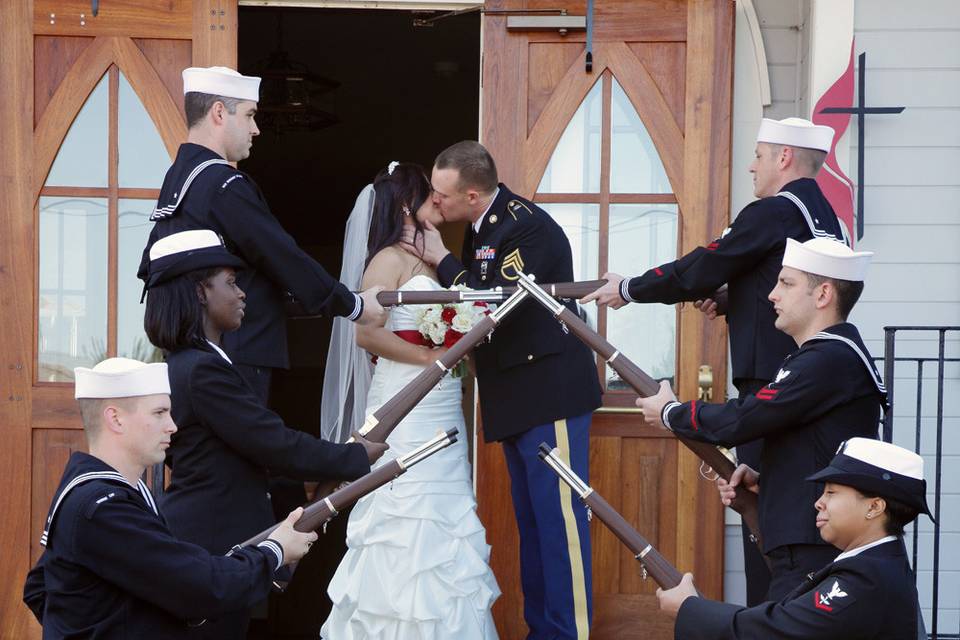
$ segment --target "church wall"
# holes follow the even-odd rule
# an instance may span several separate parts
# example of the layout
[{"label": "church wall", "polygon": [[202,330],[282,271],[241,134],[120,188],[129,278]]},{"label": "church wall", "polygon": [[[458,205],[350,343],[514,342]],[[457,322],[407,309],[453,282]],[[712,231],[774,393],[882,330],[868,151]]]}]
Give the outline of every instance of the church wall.
[{"label": "church wall", "polygon": [[[867,286],[852,318],[861,328],[869,350],[876,356],[883,353],[883,327],[889,325],[960,325],[960,69],[960,4],[946,0],[932,0],[906,5],[890,0],[858,0],[855,6],[855,55],[866,52],[866,106],[906,106],[902,114],[867,116],[865,127],[865,233],[859,247],[876,252]],[[956,547],[960,534],[960,362],[946,365],[944,387],[943,457],[938,632],[955,633],[960,627],[960,554]],[[899,362],[895,381],[894,442],[914,447],[916,404],[916,365]],[[928,483],[934,478],[934,456],[936,449],[936,369],[928,363],[924,371],[921,417],[921,453],[925,458]],[[921,517],[919,531],[918,588],[929,632],[932,620],[933,524]],[[936,355],[938,347],[936,333],[906,334],[897,342],[897,356]],[[951,333],[945,345],[947,358],[960,356],[960,332]],[[851,159],[857,158],[857,122],[851,122]],[[912,549],[912,536],[907,538],[908,549]]]}]

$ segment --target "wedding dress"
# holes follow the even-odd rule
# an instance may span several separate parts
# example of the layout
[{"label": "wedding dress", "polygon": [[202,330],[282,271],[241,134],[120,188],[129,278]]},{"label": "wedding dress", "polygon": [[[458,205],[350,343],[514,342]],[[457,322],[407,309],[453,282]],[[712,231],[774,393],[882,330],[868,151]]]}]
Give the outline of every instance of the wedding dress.
[{"label": "wedding dress", "polygon": [[[467,455],[467,445],[461,401],[461,382],[447,374],[393,431],[387,441],[390,447],[374,468],[411,451],[441,431],[457,427],[459,440],[358,502],[350,514],[347,531],[348,550],[327,589],[334,606],[320,633],[325,640],[464,640],[497,638],[490,607],[501,592],[488,563],[490,548],[485,541],[485,531],[477,515]],[[366,413],[371,414],[423,370],[421,366],[400,363],[380,357],[376,365],[368,394]],[[402,306],[392,309],[386,327],[400,335],[417,329],[414,314],[416,307]],[[441,290],[439,283],[424,275],[416,275],[401,286],[401,290]]]}]

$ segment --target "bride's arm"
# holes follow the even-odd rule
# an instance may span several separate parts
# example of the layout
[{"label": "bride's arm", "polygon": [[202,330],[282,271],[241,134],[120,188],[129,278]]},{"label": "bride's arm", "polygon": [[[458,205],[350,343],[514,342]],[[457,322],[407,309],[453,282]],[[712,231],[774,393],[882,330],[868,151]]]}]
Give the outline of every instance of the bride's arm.
[{"label": "bride's arm", "polygon": [[[432,363],[442,355],[443,351],[413,344],[404,340],[382,325],[356,325],[356,338],[358,346],[375,355],[406,364],[425,365]],[[401,275],[407,271],[403,258],[388,248],[381,251],[374,256],[363,276],[361,289],[365,290],[372,286],[379,285],[389,290],[394,290],[399,287]]]}]

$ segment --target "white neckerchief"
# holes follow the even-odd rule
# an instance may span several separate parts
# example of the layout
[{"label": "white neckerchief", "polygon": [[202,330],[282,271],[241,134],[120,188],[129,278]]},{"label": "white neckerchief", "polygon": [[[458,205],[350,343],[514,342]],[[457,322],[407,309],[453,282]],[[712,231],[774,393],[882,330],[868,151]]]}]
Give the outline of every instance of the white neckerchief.
[{"label": "white neckerchief", "polygon": [[472,225],[475,233],[478,233],[481,226],[486,216],[496,199],[500,190],[498,186],[484,212]]},{"label": "white neckerchief", "polygon": [[232,361],[222,349],[218,345],[207,339],[208,344],[225,360],[232,365]]},{"label": "white neckerchief", "polygon": [[837,556],[834,561],[835,562],[858,555],[864,551],[888,542],[895,541],[897,538],[891,535],[853,549],[845,551]]}]

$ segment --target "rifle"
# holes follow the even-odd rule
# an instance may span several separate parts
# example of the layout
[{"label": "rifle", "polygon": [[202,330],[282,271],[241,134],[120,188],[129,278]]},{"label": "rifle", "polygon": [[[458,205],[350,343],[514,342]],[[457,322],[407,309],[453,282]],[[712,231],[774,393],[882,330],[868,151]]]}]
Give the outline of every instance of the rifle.
[{"label": "rifle", "polygon": [[435,361],[434,366],[429,366],[388,401],[366,419],[359,431],[368,441],[384,442],[395,427],[412,409],[440,380],[447,372],[456,366],[467,353],[493,332],[503,318],[523,301],[529,293],[519,289],[492,312],[486,315],[439,359]]},{"label": "rifle", "polygon": [[[408,304],[447,304],[471,301],[479,301],[499,304],[517,291],[518,287],[512,286],[482,290],[399,291],[382,291],[377,294],[377,300],[384,307]],[[592,280],[565,283],[545,284],[541,287],[557,298],[580,299],[606,284],[607,280]]]},{"label": "rifle", "polygon": [[[519,283],[520,288],[529,292],[534,299],[550,310],[559,321],[597,353],[642,397],[654,396],[659,390],[658,383],[566,307],[552,298],[529,277],[521,273]],[[674,434],[681,442],[721,477],[728,480],[737,466],[730,453],[710,444]],[[731,507],[739,513],[751,532],[751,539],[763,551],[760,534],[757,494],[738,486]]]},{"label": "rifle", "polygon": [[[441,379],[450,370],[473,348],[481,342],[496,328],[500,321],[526,298],[528,294],[525,290],[519,289],[494,311],[486,315],[467,333],[440,358],[432,366],[428,366],[404,387],[367,418],[359,430],[360,434],[367,440],[384,443],[392,431],[399,423],[429,392]],[[308,504],[312,505],[322,500],[338,486],[339,481],[333,480],[320,483],[316,490],[316,498]]]},{"label": "rifle", "polygon": [[538,456],[565,482],[576,492],[581,500],[621,541],[641,564],[644,579],[648,573],[664,590],[676,587],[682,579],[682,574],[668,561],[601,496],[588,485],[558,456],[557,450],[542,442],[539,446]]},{"label": "rifle", "polygon": [[[314,531],[323,527],[342,510],[373,491],[403,474],[412,466],[441,450],[457,442],[457,429],[452,429],[439,434],[416,449],[385,464],[318,501],[306,506],[300,518],[294,525],[294,529],[301,532]],[[233,549],[256,545],[268,538],[279,525],[277,523],[235,547]]]}]

